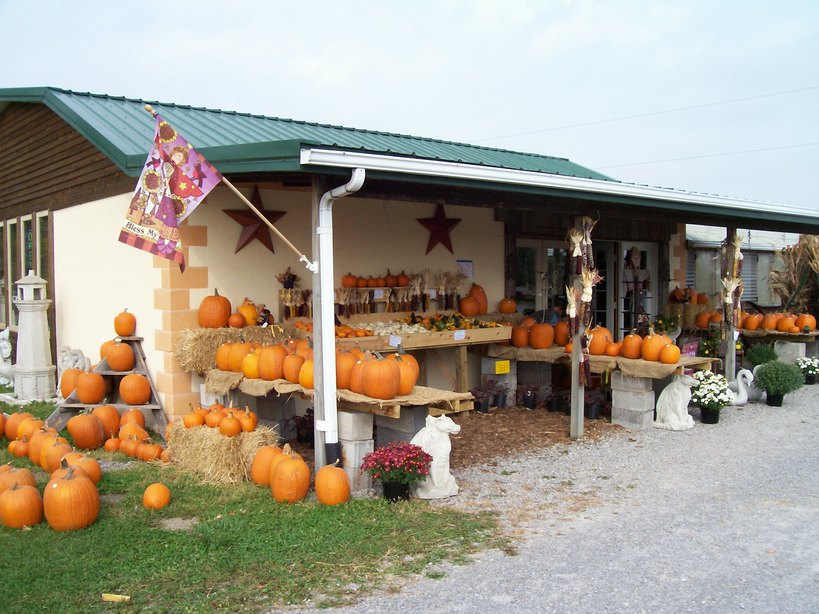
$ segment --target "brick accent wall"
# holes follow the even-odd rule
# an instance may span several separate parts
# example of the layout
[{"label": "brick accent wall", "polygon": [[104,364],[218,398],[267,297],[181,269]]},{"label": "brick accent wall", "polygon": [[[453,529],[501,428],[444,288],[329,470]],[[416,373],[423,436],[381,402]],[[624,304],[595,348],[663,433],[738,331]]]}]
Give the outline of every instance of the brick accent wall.
[{"label": "brick accent wall", "polygon": [[[161,287],[154,290],[154,306],[162,315],[162,328],[155,331],[155,345],[157,350],[163,354],[162,366],[156,372],[156,386],[163,399],[163,406],[169,420],[187,413],[190,407],[199,406],[200,393],[193,390],[192,376],[182,370],[174,358],[174,350],[180,331],[198,326],[197,317],[198,306],[191,305],[191,290],[206,288],[208,280],[208,268],[201,266],[188,266],[183,274],[177,265],[164,258],[154,257],[154,267],[161,269]],[[186,220],[179,228],[186,263],[190,263],[189,247],[207,247],[207,227],[188,225]]]}]

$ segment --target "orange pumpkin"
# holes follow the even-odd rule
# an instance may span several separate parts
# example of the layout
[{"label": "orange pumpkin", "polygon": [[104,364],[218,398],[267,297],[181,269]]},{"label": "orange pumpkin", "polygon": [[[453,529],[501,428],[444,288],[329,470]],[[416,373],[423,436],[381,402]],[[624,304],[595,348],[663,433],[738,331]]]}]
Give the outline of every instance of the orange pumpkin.
[{"label": "orange pumpkin", "polygon": [[127,312],[127,308],[114,317],[114,330],[118,336],[123,337],[133,336],[135,334],[136,320],[135,316],[132,314]]},{"label": "orange pumpkin", "polygon": [[697,301],[696,299],[697,304],[700,304],[707,305],[709,301],[709,297],[707,294],[703,293],[699,293],[698,295],[697,293]]},{"label": "orange pumpkin", "polygon": [[316,472],[315,481],[315,489],[317,500],[324,505],[337,505],[345,503],[349,500],[351,487],[347,473],[341,468],[337,466],[338,459],[332,464],[325,465]]},{"label": "orange pumpkin", "polygon": [[270,478],[270,472],[271,462],[274,457],[282,453],[282,449],[274,445],[268,445],[258,449],[253,459],[251,466],[251,478],[254,483],[261,485],[269,486]]},{"label": "orange pumpkin", "polygon": [[259,362],[258,366],[259,376],[262,380],[270,381],[283,378],[283,362],[288,353],[284,346],[277,344],[276,345],[264,346],[259,355]]},{"label": "orange pumpkin", "polygon": [[554,339],[554,329],[552,325],[548,323],[540,323],[532,326],[529,332],[529,345],[536,349],[548,349],[553,345]]},{"label": "orange pumpkin", "polygon": [[412,392],[418,377],[418,372],[406,354],[394,354],[391,358],[395,361],[399,369],[399,386],[397,394],[402,397],[408,395]]},{"label": "orange pumpkin", "polygon": [[283,378],[292,383],[299,383],[299,374],[302,366],[305,361],[303,356],[293,353],[284,358],[283,363]]},{"label": "orange pumpkin", "polygon": [[398,393],[400,385],[400,370],[395,360],[387,360],[380,356],[373,360],[369,360],[364,363],[364,369],[362,377],[362,382],[363,394],[369,397],[379,399],[386,400],[394,398]]},{"label": "orange pumpkin", "polygon": [[103,431],[106,439],[116,435],[119,431],[121,418],[118,410],[115,406],[109,405],[102,405],[94,408],[92,414],[99,419],[103,427]]},{"label": "orange pumpkin", "polygon": [[127,375],[120,380],[119,393],[123,402],[129,405],[143,405],[149,402],[151,398],[151,387],[147,378],[141,374],[134,373]]},{"label": "orange pumpkin", "polygon": [[790,316],[785,316],[777,321],[776,326],[776,330],[780,332],[790,332],[791,329],[796,327],[796,321],[794,317]]},{"label": "orange pumpkin", "polygon": [[106,359],[109,367],[115,371],[129,371],[133,369],[135,364],[135,355],[131,346],[127,343],[116,342],[109,347],[106,353]]},{"label": "orange pumpkin", "polygon": [[201,302],[198,311],[198,322],[200,327],[205,328],[221,328],[227,326],[232,310],[230,302],[227,298],[219,295],[215,288],[214,295],[206,296]]},{"label": "orange pumpkin", "polygon": [[308,359],[304,360],[300,368],[298,378],[298,383],[305,389],[314,389],[314,361],[312,357]]},{"label": "orange pumpkin", "polygon": [[310,483],[310,469],[304,460],[294,454],[286,455],[282,452],[284,459],[276,464],[270,478],[271,492],[275,500],[280,503],[294,503],[304,498],[308,494]]},{"label": "orange pumpkin", "polygon": [[234,343],[231,347],[230,353],[228,357],[228,362],[229,370],[235,372],[241,372],[242,361],[247,354],[251,352],[252,348],[251,343]]},{"label": "orange pumpkin", "polygon": [[228,326],[231,328],[242,328],[246,326],[246,319],[242,314],[238,312],[233,312],[230,316],[228,320]]},{"label": "orange pumpkin", "polygon": [[586,332],[590,337],[588,344],[588,350],[590,355],[603,355],[605,352],[606,346],[613,341],[611,333],[608,328],[601,326],[597,326]]},{"label": "orange pumpkin", "polygon": [[679,361],[681,354],[680,348],[676,344],[670,343],[662,347],[659,356],[659,361],[664,364],[675,364]]},{"label": "orange pumpkin", "polygon": [[247,326],[252,326],[256,325],[258,317],[258,311],[256,305],[246,297],[245,297],[241,305],[237,308],[237,312],[243,316]]},{"label": "orange pumpkin", "polygon": [[348,389],[353,368],[358,360],[358,358],[352,353],[348,351],[340,351],[336,353],[336,386],[340,389]]},{"label": "orange pumpkin", "polygon": [[619,356],[621,351],[622,346],[622,342],[613,342],[607,344],[605,351],[605,355],[613,357]]},{"label": "orange pumpkin", "polygon": [[241,422],[236,418],[232,412],[231,412],[221,420],[218,427],[221,434],[227,437],[233,437],[242,432]]},{"label": "orange pumpkin", "polygon": [[760,325],[763,330],[776,330],[777,320],[777,314],[770,313],[772,314],[765,314]]},{"label": "orange pumpkin", "polygon": [[641,348],[641,356],[643,360],[652,361],[659,361],[660,353],[662,349],[668,342],[667,337],[656,333],[652,330],[643,340]]},{"label": "orange pumpkin", "polygon": [[723,313],[718,311],[713,313],[712,314],[709,319],[709,323],[722,323],[724,318],[723,317]]},{"label": "orange pumpkin", "polygon": [[800,314],[795,321],[795,326],[801,331],[805,330],[812,331],[816,329],[816,319],[813,315],[809,314]]},{"label": "orange pumpkin", "polygon": [[520,326],[516,326],[512,328],[511,337],[512,344],[516,347],[525,347],[529,345],[530,328],[526,326],[522,325]]},{"label": "orange pumpkin", "polygon": [[76,379],[83,371],[79,369],[70,368],[63,371],[60,380],[60,392],[63,399],[68,398],[75,389],[76,387]]},{"label": "orange pumpkin", "polygon": [[343,288],[352,288],[356,287],[357,281],[357,276],[352,275],[352,273],[348,273],[347,275],[342,276],[341,280],[341,284]]},{"label": "orange pumpkin", "polygon": [[561,320],[554,325],[554,330],[555,334],[554,343],[560,346],[565,346],[570,340],[569,325],[565,320]]},{"label": "orange pumpkin", "polygon": [[486,294],[484,290],[480,285],[473,283],[471,287],[468,295],[473,297],[477,300],[478,304],[478,314],[484,314],[488,312],[488,302]]},{"label": "orange pumpkin", "polygon": [[96,404],[101,402],[105,396],[106,390],[105,380],[101,374],[92,372],[83,372],[77,376],[76,385],[76,392],[79,402],[85,404]]},{"label": "orange pumpkin", "polygon": [[631,333],[623,339],[621,350],[621,355],[626,358],[633,359],[639,359],[642,355],[642,348],[643,338],[632,329]]},{"label": "orange pumpkin", "polygon": [[503,314],[512,314],[516,312],[517,308],[516,302],[513,298],[505,297],[499,302],[498,307],[498,311]]},{"label": "orange pumpkin", "polygon": [[260,354],[255,352],[250,352],[244,356],[241,362],[241,371],[246,378],[253,379],[258,379],[260,375],[259,365],[260,361]]},{"label": "orange pumpkin", "polygon": [[700,329],[707,329],[709,325],[710,319],[714,312],[704,311],[697,314],[695,320],[695,326]]},{"label": "orange pumpkin", "polygon": [[467,296],[462,298],[459,302],[459,310],[464,316],[471,317],[477,315],[479,311],[479,305],[478,301],[475,297],[471,296]]},{"label": "orange pumpkin", "polygon": [[743,324],[743,328],[750,331],[757,330],[761,323],[763,318],[762,314],[749,314],[744,320]]}]

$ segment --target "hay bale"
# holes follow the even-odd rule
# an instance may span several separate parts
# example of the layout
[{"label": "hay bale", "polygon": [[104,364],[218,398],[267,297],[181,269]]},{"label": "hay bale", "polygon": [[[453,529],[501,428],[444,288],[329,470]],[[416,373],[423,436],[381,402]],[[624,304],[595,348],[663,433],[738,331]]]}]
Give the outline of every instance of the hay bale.
[{"label": "hay bale", "polygon": [[201,374],[215,368],[215,359],[217,350],[222,343],[254,342],[262,344],[271,344],[279,342],[284,338],[284,330],[275,325],[266,327],[251,326],[238,329],[234,328],[210,328],[188,329],[179,332],[175,349],[175,357],[178,363],[187,374]]},{"label": "hay bale", "polygon": [[682,324],[683,328],[690,329],[696,328],[695,322],[698,314],[708,310],[708,305],[691,303],[689,303],[684,305]]},{"label": "hay bale", "polygon": [[268,445],[275,445],[280,440],[277,431],[261,424],[253,432],[244,432],[234,437],[227,437],[221,434],[218,429],[205,426],[187,429],[179,421],[171,426],[168,449],[172,464],[184,471],[199,475],[205,482],[217,484],[235,484],[249,479],[252,460],[259,448]]}]

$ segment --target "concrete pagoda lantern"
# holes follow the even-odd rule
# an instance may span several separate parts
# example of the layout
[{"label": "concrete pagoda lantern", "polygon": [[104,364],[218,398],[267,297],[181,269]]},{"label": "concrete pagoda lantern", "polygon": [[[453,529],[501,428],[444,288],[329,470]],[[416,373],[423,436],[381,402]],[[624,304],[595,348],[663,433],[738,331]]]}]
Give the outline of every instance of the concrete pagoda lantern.
[{"label": "concrete pagoda lantern", "polygon": [[16,362],[13,368],[15,397],[20,401],[52,399],[56,389],[55,376],[55,367],[52,363],[50,345],[50,334],[47,316],[48,309],[52,301],[46,298],[46,281],[30,271],[28,275],[15,282],[17,294],[13,302],[18,311],[18,332]]}]

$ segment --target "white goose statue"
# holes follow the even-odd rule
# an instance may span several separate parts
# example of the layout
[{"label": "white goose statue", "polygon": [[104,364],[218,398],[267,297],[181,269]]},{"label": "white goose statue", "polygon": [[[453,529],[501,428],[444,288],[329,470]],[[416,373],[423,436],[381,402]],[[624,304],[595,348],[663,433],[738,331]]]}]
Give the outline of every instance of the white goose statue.
[{"label": "white goose statue", "polygon": [[756,401],[761,397],[762,391],[753,385],[754,376],[750,370],[746,369],[741,369],[737,374],[735,382],[729,382],[729,387],[734,393],[735,398],[734,403],[735,406],[741,406],[746,404],[750,401]]}]

